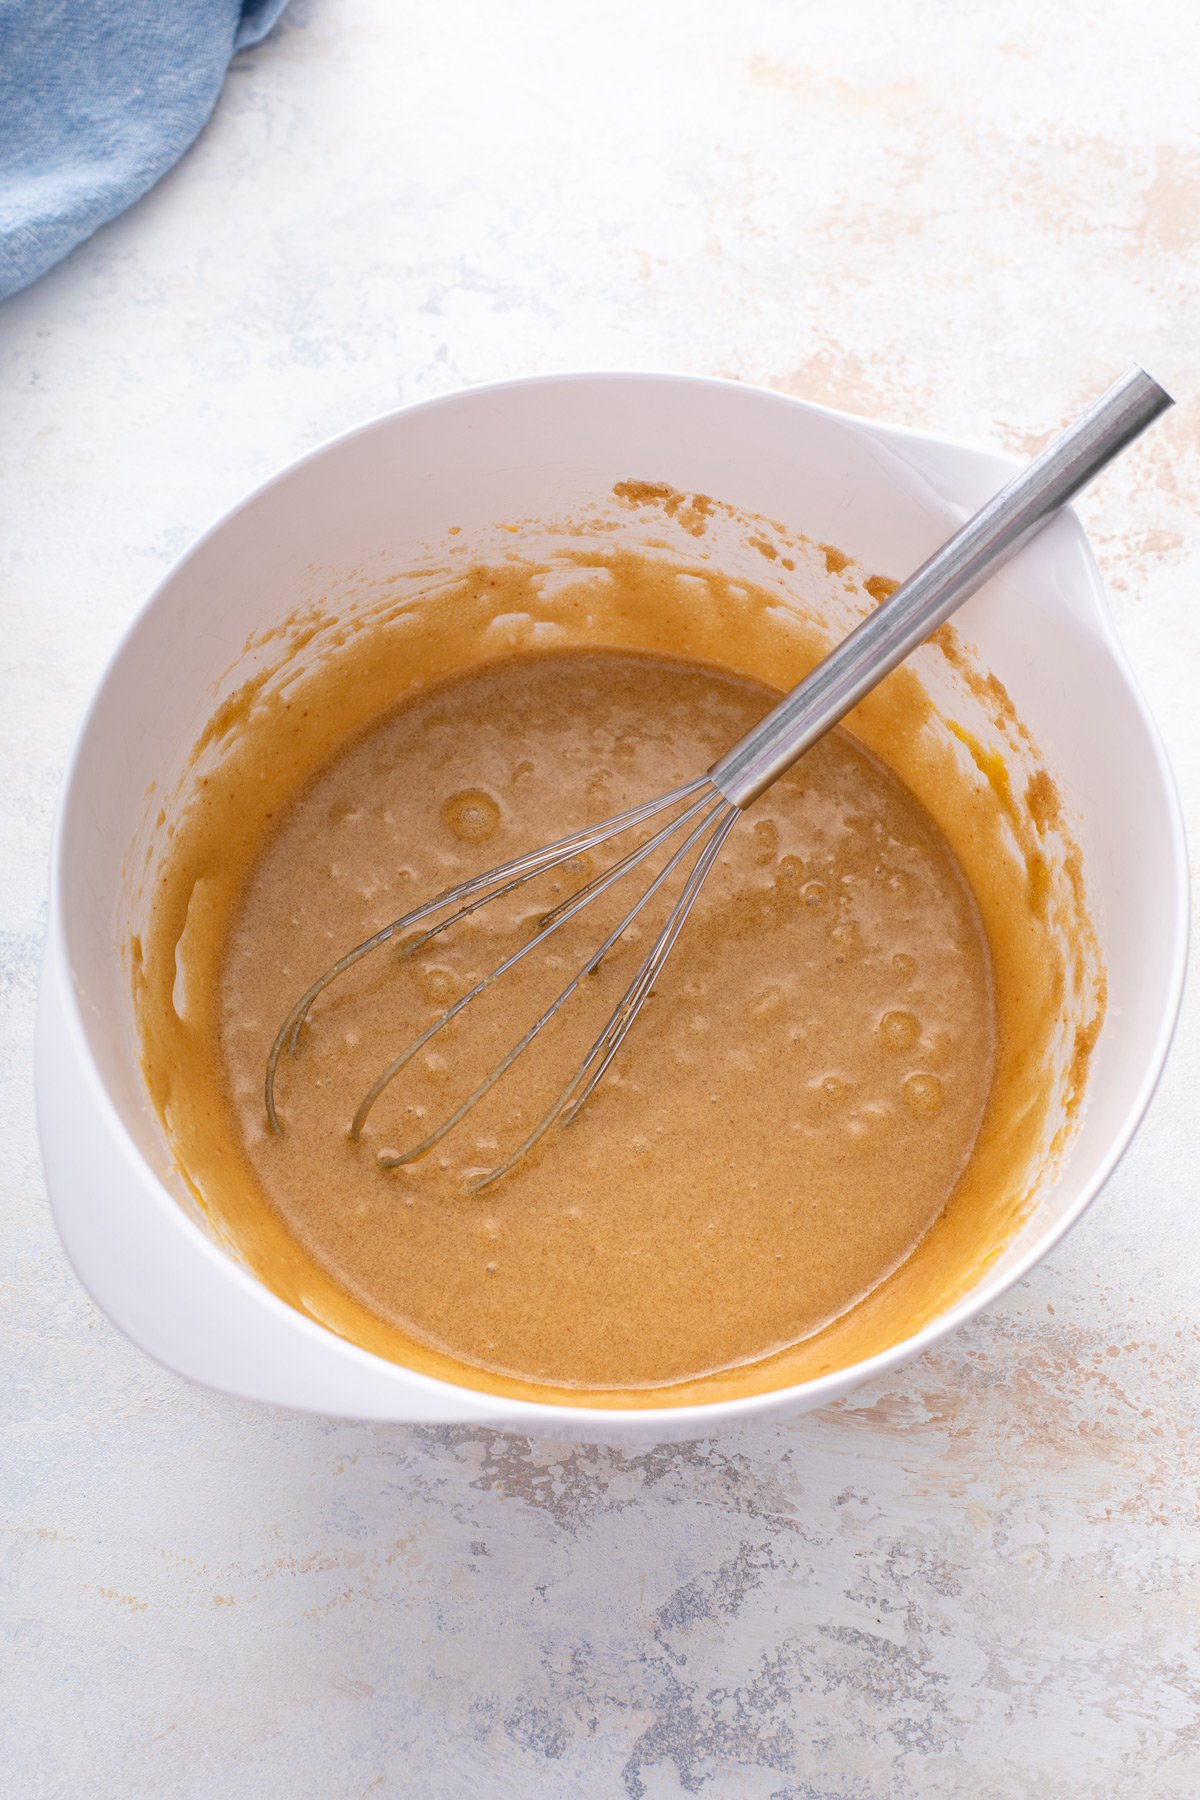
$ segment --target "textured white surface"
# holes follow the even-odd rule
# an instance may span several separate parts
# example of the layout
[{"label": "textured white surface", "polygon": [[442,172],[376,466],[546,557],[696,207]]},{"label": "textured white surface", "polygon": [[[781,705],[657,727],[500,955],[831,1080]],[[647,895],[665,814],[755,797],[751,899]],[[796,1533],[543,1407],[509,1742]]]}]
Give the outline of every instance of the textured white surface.
[{"label": "textured white surface", "polygon": [[1011,1301],[904,1374],[785,1429],[648,1453],[540,1448],[484,1433],[372,1429],[260,1412],[188,1388],[144,1361],[93,1311],[64,1262],[45,1209],[28,1069],[47,839],[57,783],[81,710],[107,651],[143,595],[186,540],[279,462],[364,415],[472,380],[580,366],[660,367],[729,374],[897,420],[1032,449],[1135,354],[1178,393],[1182,405],[1084,503],[1125,641],[1165,731],[1197,837],[1200,302],[1200,44],[1185,0],[1066,7],[762,0],[585,7],[455,0],[422,11],[387,0],[296,0],[285,24],[235,70],[205,138],[146,201],[0,313],[4,781],[0,784],[4,1546],[0,1596],[5,1794],[119,1800],[702,1796],[707,1800],[1141,1800],[1200,1792],[1200,1227],[1193,1139],[1200,1036],[1193,1000],[1153,1111],[1123,1168],[1080,1227]]}]

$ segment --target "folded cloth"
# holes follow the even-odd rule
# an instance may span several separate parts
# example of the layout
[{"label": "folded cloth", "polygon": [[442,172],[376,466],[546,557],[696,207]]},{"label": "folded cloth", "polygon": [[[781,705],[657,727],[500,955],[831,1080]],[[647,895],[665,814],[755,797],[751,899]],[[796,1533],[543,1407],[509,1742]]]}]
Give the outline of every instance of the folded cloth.
[{"label": "folded cloth", "polygon": [[212,113],[231,54],[264,38],[288,0],[0,0],[0,300],[29,284],[76,245],[142,195],[180,158]]}]

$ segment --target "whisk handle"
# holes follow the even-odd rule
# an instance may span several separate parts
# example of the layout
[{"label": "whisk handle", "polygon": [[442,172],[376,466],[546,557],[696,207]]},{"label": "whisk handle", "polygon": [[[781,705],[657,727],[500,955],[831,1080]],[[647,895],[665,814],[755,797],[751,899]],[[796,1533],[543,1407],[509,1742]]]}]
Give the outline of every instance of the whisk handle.
[{"label": "whisk handle", "polygon": [[728,800],[742,809],[749,805],[922,642],[1112,460],[1174,402],[1171,396],[1136,364],[988,502],[805,677],[780,703],[709,770],[709,779]]}]

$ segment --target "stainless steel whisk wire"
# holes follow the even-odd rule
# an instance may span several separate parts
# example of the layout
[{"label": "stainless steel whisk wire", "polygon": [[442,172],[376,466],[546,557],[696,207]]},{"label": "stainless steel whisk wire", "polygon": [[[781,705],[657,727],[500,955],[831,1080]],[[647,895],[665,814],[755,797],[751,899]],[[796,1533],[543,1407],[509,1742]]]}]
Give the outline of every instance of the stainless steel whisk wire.
[{"label": "stainless steel whisk wire", "polygon": [[700,792],[682,812],[541,919],[537,933],[461,997],[406,1046],[367,1091],[350,1125],[349,1136],[356,1143],[376,1100],[413,1057],[472,1002],[571,919],[693,821],[700,818],[632,906],[549,1007],[458,1108],[435,1131],[404,1153],[378,1156],[380,1168],[389,1169],[418,1160],[446,1136],[501,1077],[550,1022],[699,842],[707,837],[681,893],[637,973],[565,1089],[525,1141],[499,1167],[470,1184],[475,1191],[499,1179],[526,1154],[561,1114],[569,1124],[601,1079],[652,986],[739,811],[703,776],[638,806],[451,888],[386,926],[340,958],[304,994],[289,1013],[272,1046],[267,1068],[266,1109],[271,1131],[282,1134],[273,1090],[278,1062],[285,1048],[293,1052],[312,1004],[335,979],[376,948],[445,907],[463,903],[438,924],[399,946],[406,959],[472,912],[533,879],[650,820]]},{"label": "stainless steel whisk wire", "polygon": [[276,1073],[285,1048],[293,1056],[311,1007],[330,984],[376,948],[447,908],[454,908],[442,921],[399,945],[408,958],[458,921],[536,877],[682,805],[682,811],[541,918],[536,933],[417,1035],[378,1077],[359,1105],[348,1130],[356,1143],[376,1101],[412,1058],[470,1004],[583,910],[682,831],[684,836],[633,904],[546,1010],[458,1107],[419,1143],[397,1154],[379,1153],[380,1168],[395,1169],[428,1154],[494,1086],[556,1016],[673,875],[695,857],[664,923],[605,1025],[559,1095],[521,1144],[496,1167],[466,1184],[475,1192],[502,1178],[528,1154],[556,1121],[570,1125],[603,1077],[654,984],[738,816],[984,583],[1173,401],[1163,388],[1136,364],[966,523],[705,774],[665,794],[450,888],[377,932],[338,959],[297,1001],[280,1028],[268,1058],[265,1088],[266,1115],[271,1133],[283,1134],[275,1097]]},{"label": "stainless steel whisk wire", "polygon": [[[422,1142],[403,1154],[379,1158],[385,1169],[414,1161],[434,1147],[494,1084],[558,1012],[588,974],[594,970],[694,846],[726,814],[731,825],[737,810],[706,795],[701,800],[544,918],[536,935],[469,991],[411,1043],[380,1076],[364,1098],[351,1125],[350,1136],[355,1142],[377,1097],[417,1051],[484,990],[523,959],[697,815],[704,815],[618,924],[537,1021],[450,1117]],[[575,1086],[607,1044],[609,1033],[617,1030],[622,1008],[627,1007],[658,946],[658,940],[636,978],[552,1112],[554,1117],[566,1105]],[[573,840],[566,840],[560,863],[580,853]],[[552,1119],[549,1114],[528,1142],[529,1148]],[[603,1072],[614,1048],[587,1087],[588,1093]],[[682,895],[671,916],[685,904]]]}]

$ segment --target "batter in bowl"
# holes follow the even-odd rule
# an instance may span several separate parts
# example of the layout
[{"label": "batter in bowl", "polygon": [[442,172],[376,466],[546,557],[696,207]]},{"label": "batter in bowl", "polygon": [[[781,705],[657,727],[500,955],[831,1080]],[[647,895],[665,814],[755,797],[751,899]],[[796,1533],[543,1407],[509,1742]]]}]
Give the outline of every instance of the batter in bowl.
[{"label": "batter in bowl", "polygon": [[[342,953],[449,885],[695,777],[740,736],[829,646],[823,619],[713,565],[568,538],[552,558],[507,557],[397,595],[373,582],[351,611],[317,608],[254,642],[137,857],[145,876],[129,950],[147,1085],[175,1159],[213,1232],[286,1302],[367,1349],[454,1383],[544,1400],[616,1407],[695,1403],[784,1387],[878,1352],[947,1310],[1012,1237],[1031,1189],[1069,1131],[1104,1006],[1073,848],[1056,797],[998,683],[975,680],[955,638],[942,647],[974,710],[970,729],[937,712],[914,671],[901,669],[739,819],[638,1022],[587,1107],[507,1176],[478,1194],[469,1185],[515,1149],[563,1086],[626,986],[671,900],[642,917],[524,1058],[428,1156],[391,1171],[379,1159],[410,1148],[445,1118],[551,1001],[623,914],[647,873],[642,868],[557,935],[418,1054],[377,1103],[357,1144],[346,1133],[361,1098],[404,1045],[533,932],[539,919],[631,845],[623,839],[490,905],[412,955],[392,940],[322,994],[275,1084],[283,1135],[269,1132],[262,1088],[270,1045],[294,1002]],[[782,538],[774,569],[855,613],[878,597],[837,552]],[[971,735],[989,717],[1008,757]],[[695,503],[687,531],[707,529],[710,514]]]},{"label": "batter in bowl", "polygon": [[221,974],[221,1055],[241,1138],[260,1186],[288,1229],[341,1286],[402,1331],[481,1368],[564,1386],[636,1387],[687,1380],[771,1354],[843,1313],[903,1261],[943,1207],[973,1145],[989,1087],[993,1046],[987,948],[972,896],[940,832],[897,778],[843,733],[832,734],[752,808],[731,837],[646,1011],[592,1103],[512,1174],[476,1197],[466,1185],[524,1137],[619,997],[648,941],[648,926],[611,954],[549,1042],[539,1044],[444,1142],[417,1163],[383,1174],[376,1154],[420,1140],[513,1044],[627,907],[590,908],[433,1041],[376,1105],[360,1144],[346,1136],[358,1100],[401,1047],[531,934],[539,915],[594,872],[589,862],[485,909],[410,959],[386,946],[317,1002],[297,1057],[280,1065],[281,1138],[266,1130],[262,1075],[273,1037],[294,999],[338,955],[432,892],[676,785],[711,762],[771,707],[772,693],[725,671],[648,655],[587,650],[503,660],[457,675],[395,711],[324,767],[276,824],[253,869],[232,926]]}]

